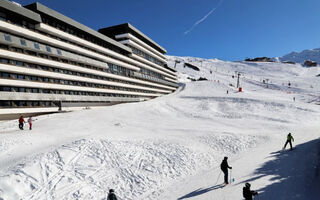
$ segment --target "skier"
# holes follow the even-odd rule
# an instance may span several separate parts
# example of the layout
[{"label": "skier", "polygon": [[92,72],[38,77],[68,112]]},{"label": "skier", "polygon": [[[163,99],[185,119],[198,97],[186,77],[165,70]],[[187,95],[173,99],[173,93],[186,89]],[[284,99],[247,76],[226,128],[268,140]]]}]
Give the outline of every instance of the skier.
[{"label": "skier", "polygon": [[229,166],[227,161],[228,157],[224,157],[224,158],[220,166],[221,169],[224,174],[224,182],[225,184],[229,184],[228,179],[228,168],[231,169],[233,168]]},{"label": "skier", "polygon": [[227,95],[229,93],[228,89],[227,91]]},{"label": "skier", "polygon": [[31,116],[30,116],[28,120],[29,126],[29,130],[32,130],[32,122],[33,120]]},{"label": "skier", "polygon": [[258,192],[251,190],[250,191],[250,186],[251,186],[248,182],[247,184],[246,182],[245,187],[243,187],[243,196],[245,199],[246,200],[251,200],[253,199],[252,196],[258,195]]},{"label": "skier", "polygon": [[291,134],[290,132],[287,136],[287,140],[283,148],[284,149],[285,149],[287,144],[289,143],[290,145],[291,150],[293,150],[292,145],[292,141],[293,143],[294,139]]},{"label": "skier", "polygon": [[109,193],[107,197],[107,200],[117,200],[117,198],[115,194],[114,195],[114,191],[115,190],[111,189],[110,188]]},{"label": "skier", "polygon": [[23,116],[21,115],[19,119],[19,129],[23,130],[23,127],[25,122]]}]

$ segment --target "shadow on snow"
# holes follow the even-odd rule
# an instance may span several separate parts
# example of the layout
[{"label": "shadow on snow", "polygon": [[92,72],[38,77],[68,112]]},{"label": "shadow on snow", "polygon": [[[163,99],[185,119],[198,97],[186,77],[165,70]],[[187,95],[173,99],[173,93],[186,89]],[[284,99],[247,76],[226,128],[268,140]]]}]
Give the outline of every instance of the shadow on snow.
[{"label": "shadow on snow", "polygon": [[183,196],[177,199],[180,200],[185,199],[193,197],[198,196],[211,191],[214,190],[218,189],[223,187],[224,184],[220,184],[207,188],[204,189],[200,188]]},{"label": "shadow on snow", "polygon": [[[287,146],[287,150],[274,152],[270,153],[270,155],[273,159],[265,163],[259,168],[255,170],[253,177],[237,184],[243,184],[246,182],[250,182],[268,176],[268,181],[272,181],[272,183],[264,187],[257,190],[259,193],[259,199],[295,200],[319,200],[320,198],[320,139],[316,139],[296,146],[291,152]],[[252,182],[252,189],[255,190],[255,186]]]}]

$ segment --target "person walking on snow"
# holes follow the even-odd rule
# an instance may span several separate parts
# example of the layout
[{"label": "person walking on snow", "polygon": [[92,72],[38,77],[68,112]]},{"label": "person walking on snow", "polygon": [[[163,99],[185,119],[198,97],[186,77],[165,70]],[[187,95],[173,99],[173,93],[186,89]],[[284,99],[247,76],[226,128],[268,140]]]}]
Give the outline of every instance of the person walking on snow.
[{"label": "person walking on snow", "polygon": [[114,195],[114,191],[115,190],[111,189],[110,188],[109,193],[107,197],[107,200],[117,200],[117,198],[115,194]]},{"label": "person walking on snow", "polygon": [[246,200],[251,200],[254,198],[252,197],[259,194],[255,191],[251,190],[250,191],[250,186],[251,186],[248,182],[247,184],[246,182],[245,187],[243,187],[243,196],[245,199]]},{"label": "person walking on snow", "polygon": [[21,115],[19,119],[19,129],[23,130],[23,127],[25,122],[23,116]]},{"label": "person walking on snow", "polygon": [[291,134],[290,132],[287,136],[287,140],[283,148],[284,150],[289,142],[291,150],[294,149],[292,147],[292,143],[294,140],[294,139]]},{"label": "person walking on snow", "polygon": [[30,116],[28,120],[29,126],[29,130],[32,130],[32,122],[33,120],[31,116]]},{"label": "person walking on snow", "polygon": [[227,161],[228,157],[224,157],[224,158],[220,166],[221,169],[224,174],[224,182],[225,184],[229,184],[228,179],[228,169],[232,169],[233,168],[229,166]]}]

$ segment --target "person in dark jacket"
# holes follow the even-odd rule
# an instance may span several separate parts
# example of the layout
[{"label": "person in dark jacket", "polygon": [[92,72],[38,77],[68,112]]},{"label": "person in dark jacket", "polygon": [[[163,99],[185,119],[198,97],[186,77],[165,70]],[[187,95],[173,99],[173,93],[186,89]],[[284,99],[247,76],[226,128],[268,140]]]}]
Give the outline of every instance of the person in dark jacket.
[{"label": "person in dark jacket", "polygon": [[229,184],[228,179],[228,169],[232,169],[233,168],[229,166],[227,161],[228,157],[224,157],[224,158],[220,166],[221,169],[224,174],[224,182],[225,184]]},{"label": "person in dark jacket", "polygon": [[107,200],[117,200],[117,198],[115,194],[114,195],[114,191],[115,190],[111,189],[110,188],[109,193],[107,197]]},{"label": "person in dark jacket", "polygon": [[19,129],[23,130],[23,127],[25,122],[23,116],[21,115],[19,119]]},{"label": "person in dark jacket", "polygon": [[254,198],[252,197],[259,194],[255,191],[251,190],[250,191],[250,186],[251,186],[248,182],[247,184],[246,182],[245,187],[243,187],[243,196],[245,199],[246,200],[251,200]]},{"label": "person in dark jacket", "polygon": [[287,136],[287,140],[283,148],[284,150],[289,142],[291,150],[293,149],[292,146],[292,141],[294,141],[294,139],[291,134],[290,132]]}]

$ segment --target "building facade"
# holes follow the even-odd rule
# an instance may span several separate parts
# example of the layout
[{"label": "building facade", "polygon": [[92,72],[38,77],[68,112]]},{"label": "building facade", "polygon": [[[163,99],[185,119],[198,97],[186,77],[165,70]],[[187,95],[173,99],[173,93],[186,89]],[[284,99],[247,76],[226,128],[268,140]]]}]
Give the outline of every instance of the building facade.
[{"label": "building facade", "polygon": [[143,101],[171,93],[177,89],[178,83],[175,70],[167,67],[165,55],[166,50],[128,23],[102,29],[96,31],[65,16],[39,3],[21,6],[6,0],[0,0],[0,118],[9,118],[18,114],[35,114],[55,112],[62,110],[71,110],[86,107],[111,105],[119,103]]}]

